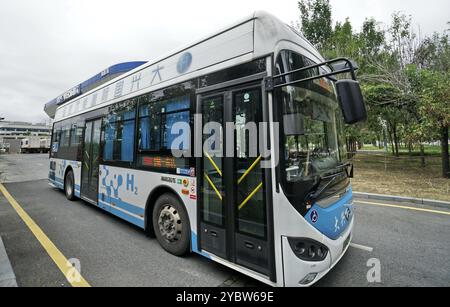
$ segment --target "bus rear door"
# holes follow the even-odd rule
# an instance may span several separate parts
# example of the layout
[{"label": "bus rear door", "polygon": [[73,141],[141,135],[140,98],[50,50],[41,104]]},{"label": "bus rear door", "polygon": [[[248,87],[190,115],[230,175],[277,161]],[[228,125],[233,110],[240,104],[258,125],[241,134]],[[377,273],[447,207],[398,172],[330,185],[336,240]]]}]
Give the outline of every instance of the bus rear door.
[{"label": "bus rear door", "polygon": [[81,178],[81,197],[92,202],[97,203],[98,197],[99,168],[100,148],[101,127],[102,121],[100,118],[95,120],[87,121],[85,125],[85,132],[84,141],[83,156]]}]

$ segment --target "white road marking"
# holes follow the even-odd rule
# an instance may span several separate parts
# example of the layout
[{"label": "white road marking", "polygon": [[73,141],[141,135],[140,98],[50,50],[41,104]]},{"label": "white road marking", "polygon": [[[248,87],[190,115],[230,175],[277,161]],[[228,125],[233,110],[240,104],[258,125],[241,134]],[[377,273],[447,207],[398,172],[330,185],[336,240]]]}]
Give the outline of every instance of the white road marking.
[{"label": "white road marking", "polygon": [[349,245],[354,248],[355,248],[369,252],[372,252],[374,248],[366,246],[358,244],[352,243]]},{"label": "white road marking", "polygon": [[368,205],[386,207],[403,209],[424,212],[433,213],[445,215],[450,215],[450,211],[444,211],[427,209],[414,207],[387,204],[372,202],[360,201],[358,200],[354,202],[357,204]]}]

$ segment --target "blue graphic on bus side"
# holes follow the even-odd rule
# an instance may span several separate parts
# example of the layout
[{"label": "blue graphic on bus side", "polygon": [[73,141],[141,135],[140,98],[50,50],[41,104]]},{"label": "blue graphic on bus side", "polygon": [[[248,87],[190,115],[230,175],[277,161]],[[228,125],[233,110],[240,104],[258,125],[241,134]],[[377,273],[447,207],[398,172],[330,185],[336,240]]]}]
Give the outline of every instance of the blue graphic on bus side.
[{"label": "blue graphic on bus side", "polygon": [[177,64],[177,72],[181,74],[187,72],[192,62],[192,54],[188,52],[185,52],[180,58]]},{"label": "blue graphic on bus side", "polygon": [[125,183],[122,175],[114,174],[110,180],[110,169],[106,166],[102,166],[102,176],[101,181],[102,185],[106,190],[108,197],[114,197],[120,200],[120,188],[125,184],[126,191],[128,191],[138,196],[138,188],[135,182],[135,174],[126,174],[126,178]]},{"label": "blue graphic on bus side", "polygon": [[67,161],[66,160],[62,160],[62,162],[63,163],[59,164],[59,176],[60,178],[64,178],[64,173],[67,165]]},{"label": "blue graphic on bus side", "polygon": [[316,210],[312,210],[310,217],[311,218],[311,222],[315,224],[318,221],[319,217],[319,216]]},{"label": "blue graphic on bus side", "polygon": [[109,167],[103,166],[103,170],[102,174],[104,174],[104,176],[101,181],[103,186],[105,187],[107,194],[108,198],[113,197],[117,199],[120,199],[119,194],[119,188],[122,186],[123,182],[123,177],[120,175],[115,174],[111,180],[107,181],[110,172],[108,168]]},{"label": "blue graphic on bus side", "polygon": [[346,230],[353,217],[353,206],[352,204],[353,200],[352,189],[350,189],[339,201],[327,208],[323,208],[316,204],[309,210],[305,216],[305,219],[313,226],[322,233],[331,239],[334,240],[338,239],[342,233]]}]

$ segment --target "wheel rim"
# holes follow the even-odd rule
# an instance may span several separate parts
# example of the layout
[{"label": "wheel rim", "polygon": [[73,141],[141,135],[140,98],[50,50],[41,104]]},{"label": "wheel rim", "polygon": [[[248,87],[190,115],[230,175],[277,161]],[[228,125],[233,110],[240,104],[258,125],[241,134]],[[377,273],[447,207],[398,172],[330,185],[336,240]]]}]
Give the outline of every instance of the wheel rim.
[{"label": "wheel rim", "polygon": [[165,240],[171,243],[181,240],[182,230],[182,223],[181,218],[178,211],[173,207],[169,205],[165,205],[160,212],[158,222],[160,233]]},{"label": "wheel rim", "polygon": [[73,191],[72,182],[72,180],[70,176],[67,176],[66,181],[66,192],[68,196],[72,195]]}]

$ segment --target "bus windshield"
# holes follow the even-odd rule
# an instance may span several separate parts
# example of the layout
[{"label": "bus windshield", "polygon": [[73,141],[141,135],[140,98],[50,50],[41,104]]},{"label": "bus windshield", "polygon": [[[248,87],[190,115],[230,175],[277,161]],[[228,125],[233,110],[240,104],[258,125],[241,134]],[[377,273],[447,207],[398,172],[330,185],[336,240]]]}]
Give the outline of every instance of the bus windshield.
[{"label": "bus windshield", "polygon": [[[284,160],[283,169],[286,181],[291,182],[310,181],[334,169],[340,164],[343,152],[342,147],[343,143],[339,142],[342,126],[339,122],[341,118],[333,83],[325,78],[300,83],[293,86],[285,86],[281,88],[281,101],[283,129],[282,146]],[[307,58],[292,52],[287,51],[282,53],[277,65],[281,72],[288,71],[315,64]],[[320,72],[312,70],[292,77],[298,79],[311,76]]]},{"label": "bus windshield", "polygon": [[336,115],[338,107],[336,101],[304,88],[294,87],[289,86],[283,89],[283,126],[285,134],[284,143],[286,164],[286,179],[291,182],[299,181],[312,176],[316,176],[336,167],[340,161],[336,127]]}]

